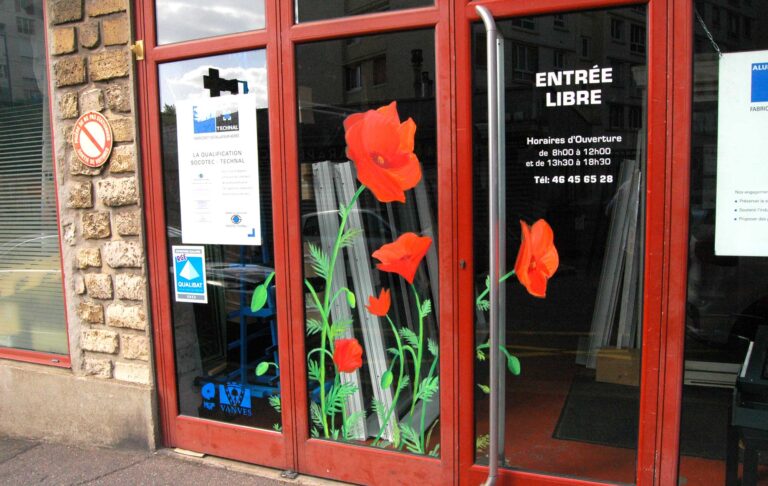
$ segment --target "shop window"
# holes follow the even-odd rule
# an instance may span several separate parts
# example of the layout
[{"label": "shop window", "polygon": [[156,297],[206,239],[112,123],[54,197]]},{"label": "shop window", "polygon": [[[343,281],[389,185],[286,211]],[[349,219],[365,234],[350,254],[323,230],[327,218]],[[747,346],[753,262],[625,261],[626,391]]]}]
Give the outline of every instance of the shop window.
[{"label": "shop window", "polygon": [[535,30],[535,22],[533,18],[527,17],[519,17],[511,20],[511,25],[521,28],[529,30]]},{"label": "shop window", "polygon": [[35,2],[32,0],[15,0],[15,8],[16,12],[24,12],[30,15],[34,15],[35,10],[34,5]]},{"label": "shop window", "polygon": [[362,88],[362,64],[355,64],[350,66],[346,66],[344,69],[344,81],[345,89],[348,91],[358,90],[358,89]]},{"label": "shop window", "polygon": [[369,14],[374,13],[400,10],[434,5],[434,0],[399,0],[395,1],[387,0],[326,0],[322,1],[312,0],[294,0],[295,6],[295,22],[297,23]]},{"label": "shop window", "polygon": [[381,85],[387,83],[387,59],[385,55],[377,57],[373,59],[373,85]]},{"label": "shop window", "polygon": [[591,38],[582,35],[581,40],[580,53],[582,58],[590,59],[592,55],[592,43]]},{"label": "shop window", "polygon": [[743,20],[743,30],[745,39],[751,40],[752,38],[752,19],[748,18],[749,17],[744,17]]},{"label": "shop window", "polygon": [[[714,18],[706,25],[718,46],[728,46],[720,56],[698,19],[693,18],[693,34],[702,41],[694,43],[690,168],[690,211],[684,360],[680,441],[680,485],[719,486],[726,484],[763,484],[768,476],[768,457],[763,449],[756,451],[754,438],[766,440],[768,435],[768,361],[765,357],[768,341],[760,338],[762,330],[768,329],[768,262],[764,229],[765,198],[734,191],[764,191],[766,186],[765,170],[762,166],[765,126],[763,114],[765,95],[760,93],[761,71],[752,71],[764,64],[768,39],[749,30],[745,21],[743,36],[738,35],[738,19],[751,18],[755,26],[768,23],[768,9],[748,6],[747,1],[729,2],[727,31],[713,29]],[[693,4],[700,13],[711,2],[698,0]],[[756,435],[743,435],[746,429],[754,430]],[[737,76],[738,72],[750,73],[742,79]],[[763,7],[764,2],[752,2]]]},{"label": "shop window", "polygon": [[711,6],[712,18],[711,20],[712,24],[712,28],[715,29],[720,29],[721,25],[721,9],[717,6],[713,5]]},{"label": "shop window", "polygon": [[[33,19],[15,17],[18,34],[10,33],[2,36],[3,45],[0,51],[0,174],[0,291],[0,346],[56,354],[68,354],[68,348],[63,297],[57,217],[56,189],[54,172],[48,99],[48,85],[43,32],[35,32]],[[20,9],[41,15],[41,1],[16,3]],[[0,12],[2,24],[13,23],[15,14]]]},{"label": "shop window", "polygon": [[632,24],[630,34],[630,51],[635,54],[645,54],[646,46],[646,31],[645,27],[637,24]]},{"label": "shop window", "polygon": [[155,0],[157,41],[158,45],[205,38],[254,30],[264,29],[266,24],[264,5],[264,0],[218,0],[214,2],[200,2],[196,0]]},{"label": "shop window", "polygon": [[630,106],[628,116],[628,128],[634,130],[642,128],[642,111],[640,107],[636,106]]},{"label": "shop window", "polygon": [[175,281],[182,283],[167,297],[171,308],[179,414],[238,426],[282,430],[281,397],[277,323],[279,303],[275,285],[284,276],[276,271],[274,247],[266,49],[260,49],[164,63],[158,69],[161,141],[168,262],[172,262]]},{"label": "shop window", "polygon": [[17,32],[20,33],[30,35],[34,34],[34,20],[21,17],[16,17]]},{"label": "shop window", "polygon": [[565,51],[560,49],[553,49],[553,67],[558,69],[562,69],[565,64]]},{"label": "shop window", "polygon": [[624,22],[618,19],[612,18],[611,21],[611,39],[615,41],[619,42],[624,40]]},{"label": "shop window", "polygon": [[538,47],[516,44],[513,49],[513,78],[519,80],[529,81],[533,80],[535,72],[538,70]]}]

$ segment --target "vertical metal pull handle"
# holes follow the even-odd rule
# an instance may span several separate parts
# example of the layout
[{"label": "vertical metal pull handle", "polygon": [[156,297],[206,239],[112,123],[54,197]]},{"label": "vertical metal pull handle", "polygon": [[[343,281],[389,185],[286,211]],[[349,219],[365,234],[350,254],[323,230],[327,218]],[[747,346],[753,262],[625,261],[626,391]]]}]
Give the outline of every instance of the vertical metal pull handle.
[{"label": "vertical metal pull handle", "polygon": [[489,229],[490,233],[489,268],[489,310],[490,342],[489,355],[490,377],[490,429],[489,476],[485,483],[489,486],[495,484],[498,475],[499,449],[503,442],[503,421],[499,414],[503,398],[503,381],[504,375],[499,373],[499,346],[503,343],[504,321],[504,300],[503,283],[498,282],[504,273],[506,256],[505,233],[505,211],[504,100],[503,37],[497,30],[496,24],[489,10],[483,6],[476,6],[476,10],[483,22],[486,30],[487,50],[488,117],[489,137]]}]

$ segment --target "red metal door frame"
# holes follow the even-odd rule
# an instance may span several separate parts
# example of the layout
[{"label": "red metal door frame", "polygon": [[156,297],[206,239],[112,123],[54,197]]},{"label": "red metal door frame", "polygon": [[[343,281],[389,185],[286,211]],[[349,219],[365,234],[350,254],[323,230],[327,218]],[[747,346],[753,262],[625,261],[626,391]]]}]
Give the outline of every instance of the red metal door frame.
[{"label": "red metal door frame", "polygon": [[[164,444],[327,477],[370,484],[456,483],[477,484],[488,469],[473,464],[473,401],[455,398],[473,395],[473,349],[458,343],[473,343],[472,189],[470,23],[478,20],[473,7],[479,3],[488,6],[496,17],[527,15],[636,4],[633,0],[541,0],[533,5],[502,0],[466,3],[461,0],[437,1],[434,7],[367,15],[364,22],[357,17],[294,25],[292,1],[266,0],[267,30],[156,47],[152,1],[140,0],[136,3],[137,37],[146,40],[147,61],[137,64],[147,232],[147,247],[160,413]],[[300,227],[295,48],[297,43],[417,28],[435,29],[438,133],[439,227],[441,354],[441,455],[439,459],[416,456],[310,438],[305,381],[303,288],[288,282],[302,282],[303,250],[298,239],[288,237]],[[279,346],[282,373],[283,433],[251,429],[178,415],[170,309],[160,146],[157,63],[256,48],[267,48],[273,200],[276,265],[287,278],[277,278]],[[688,206],[687,198],[690,118],[691,0],[650,0],[648,14],[649,50],[648,204],[647,208],[643,372],[641,388],[641,424],[637,470],[638,484],[676,484],[679,416],[681,396]],[[597,484],[586,481],[505,470],[499,481],[508,484]]]},{"label": "red metal door frame", "polygon": [[[275,244],[274,253],[277,269],[287,269],[285,210],[281,196],[284,183],[283,156],[281,138],[281,108],[277,31],[272,29],[162,46],[156,46],[154,2],[139,0],[135,14],[137,37],[145,40],[146,60],[137,64],[143,181],[147,242],[147,257],[149,272],[158,397],[163,445],[183,448],[284,469],[293,469],[295,462],[293,443],[294,429],[293,395],[290,380],[290,361],[285,353],[280,354],[280,367],[284,370],[281,387],[283,432],[251,428],[185,416],[179,413],[175,368],[173,333],[171,317],[165,216],[159,121],[158,64],[196,57],[220,54],[249,49],[267,48],[269,116],[271,172]],[[290,342],[289,335],[288,282],[278,275],[276,279],[278,340],[280,349],[287,349]],[[265,5],[267,25],[277,25],[278,1],[268,0]]]},{"label": "red metal door frame", "polygon": [[[687,246],[689,129],[690,125],[690,81],[691,1],[649,0],[648,4],[648,165],[646,219],[646,244],[640,422],[636,477],[638,484],[677,484],[678,443],[682,377],[682,358]],[[643,4],[632,0],[542,0],[535,3],[489,0],[469,3],[456,9],[457,131],[459,198],[458,220],[459,258],[469,263],[459,276],[460,322],[458,342],[474,342],[473,234],[472,211],[471,49],[470,45],[471,23],[480,20],[473,8],[479,4],[486,6],[498,18]],[[463,400],[459,410],[459,484],[476,484],[487,475],[488,467],[474,465],[474,404],[472,400]],[[500,484],[602,484],[591,481],[519,471],[503,470]],[[472,396],[474,384],[474,352],[470,345],[459,350],[457,369],[459,373],[459,396]]]}]

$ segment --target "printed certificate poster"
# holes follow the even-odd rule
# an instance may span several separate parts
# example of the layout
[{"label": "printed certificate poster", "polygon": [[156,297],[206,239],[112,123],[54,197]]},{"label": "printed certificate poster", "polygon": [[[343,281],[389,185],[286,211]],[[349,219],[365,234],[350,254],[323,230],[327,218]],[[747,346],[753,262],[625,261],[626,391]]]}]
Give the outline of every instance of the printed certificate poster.
[{"label": "printed certificate poster", "polygon": [[207,292],[207,287],[205,263],[205,246],[172,246],[172,251],[174,274],[175,302],[208,303]]},{"label": "printed certificate poster", "polygon": [[723,54],[719,68],[718,136],[715,247],[715,254],[725,256],[768,256],[768,51],[754,51],[741,53]]},{"label": "printed certificate poster", "polygon": [[256,98],[252,95],[229,95],[217,97],[182,101],[176,104],[177,118],[179,180],[181,212],[182,243],[190,244],[261,245],[256,112]]}]

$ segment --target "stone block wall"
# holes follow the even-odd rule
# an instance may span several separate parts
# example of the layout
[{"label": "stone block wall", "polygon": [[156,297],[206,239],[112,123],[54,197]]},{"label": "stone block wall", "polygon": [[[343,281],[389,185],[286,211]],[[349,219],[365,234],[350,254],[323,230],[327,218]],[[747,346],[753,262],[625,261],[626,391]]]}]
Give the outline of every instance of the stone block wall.
[{"label": "stone block wall", "polygon": [[[63,244],[63,263],[68,311],[68,324],[72,365],[75,374],[151,385],[153,381],[147,296],[147,271],[142,219],[141,182],[139,171],[133,61],[130,49],[132,34],[129,0],[47,0],[48,35],[52,92],[50,97],[54,115],[52,121],[56,156]],[[78,116],[90,111],[97,111],[105,115],[112,125],[114,146],[111,156],[103,167],[94,169],[83,165],[74,153],[71,141],[71,133]]]}]

